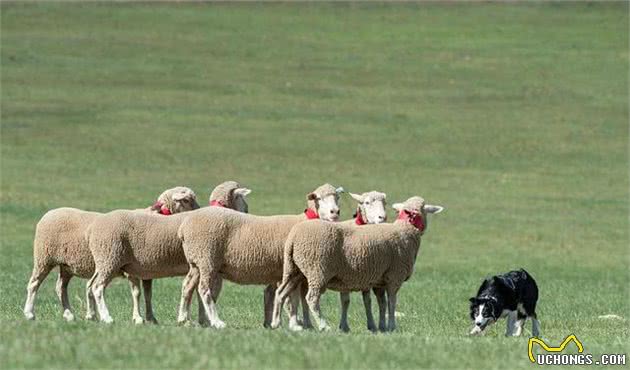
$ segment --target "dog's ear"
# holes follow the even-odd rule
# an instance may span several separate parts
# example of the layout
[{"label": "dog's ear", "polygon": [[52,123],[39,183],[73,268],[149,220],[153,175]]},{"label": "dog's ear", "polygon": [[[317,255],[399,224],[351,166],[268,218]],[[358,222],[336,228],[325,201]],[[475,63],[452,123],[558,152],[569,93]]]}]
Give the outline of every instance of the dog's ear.
[{"label": "dog's ear", "polygon": [[477,298],[476,297],[472,297],[470,298],[469,299],[470,303],[473,304],[477,301]]}]

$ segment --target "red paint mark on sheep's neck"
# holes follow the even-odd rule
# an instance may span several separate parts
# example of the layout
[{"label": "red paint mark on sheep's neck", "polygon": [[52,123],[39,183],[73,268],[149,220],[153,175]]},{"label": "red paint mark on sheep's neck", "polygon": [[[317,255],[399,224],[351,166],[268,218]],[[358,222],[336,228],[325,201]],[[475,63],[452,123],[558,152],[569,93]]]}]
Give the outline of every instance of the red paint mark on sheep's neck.
[{"label": "red paint mark on sheep's neck", "polygon": [[361,226],[361,225],[365,225],[366,223],[363,218],[360,209],[358,209],[356,213],[355,224]]},{"label": "red paint mark on sheep's neck", "polygon": [[224,203],[218,200],[213,200],[209,202],[209,205],[212,206],[222,207],[224,208],[226,207]]},{"label": "red paint mark on sheep's neck", "polygon": [[422,214],[413,212],[408,212],[404,210],[399,213],[397,220],[405,220],[421,231],[424,231],[426,225],[423,219]]},{"label": "red paint mark on sheep's neck", "polygon": [[170,215],[172,214],[166,205],[164,205],[160,202],[156,202],[155,204],[154,202],[153,208],[157,209],[159,206],[159,214],[166,215]]},{"label": "red paint mark on sheep's neck", "polygon": [[308,208],[306,209],[305,209],[304,213],[307,219],[319,219],[319,216],[317,212],[316,211],[309,208]]}]

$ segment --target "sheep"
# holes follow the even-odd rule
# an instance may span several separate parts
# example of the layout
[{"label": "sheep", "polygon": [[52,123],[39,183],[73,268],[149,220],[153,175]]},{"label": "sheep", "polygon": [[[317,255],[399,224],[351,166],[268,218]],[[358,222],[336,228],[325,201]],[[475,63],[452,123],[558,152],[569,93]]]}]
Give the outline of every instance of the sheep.
[{"label": "sheep", "polygon": [[[354,222],[356,225],[375,224],[379,224],[387,220],[386,208],[386,194],[378,191],[372,191],[361,194],[361,195],[350,193],[351,197],[358,202],[357,209],[354,216],[355,218],[346,222],[350,223]],[[349,332],[348,319],[348,311],[350,300],[350,292],[340,292],[341,310],[341,316],[339,328],[345,332]],[[367,324],[368,330],[375,331],[376,329],[372,313],[370,291],[364,289],[362,296],[366,314]],[[385,292],[383,288],[374,287],[373,290],[377,298],[379,309],[379,315],[380,321],[384,321],[386,303]],[[303,316],[308,315],[308,305],[304,298],[302,302],[304,310]]]},{"label": "sheep", "polygon": [[[73,208],[58,208],[48,212],[41,218],[36,227],[33,250],[34,260],[34,267],[28,285],[24,314],[27,319],[31,320],[35,319],[34,310],[35,298],[39,287],[52,269],[59,265],[59,274],[56,286],[56,292],[63,308],[63,317],[68,321],[75,320],[69,302],[67,288],[72,277],[76,276],[87,279],[91,277],[94,271],[94,263],[86,243],[84,243],[83,234],[88,226],[100,213],[85,211]],[[191,189],[184,187],[176,187],[164,191],[153,205],[145,209],[138,209],[133,212],[150,213],[174,214],[197,208],[196,195]],[[91,319],[94,315],[91,295],[87,296],[87,318]],[[132,281],[132,294],[134,298],[134,305],[137,305],[138,287],[139,281]]]},{"label": "sheep", "polygon": [[194,211],[163,217],[120,210],[100,215],[90,224],[85,234],[95,264],[94,273],[88,282],[88,288],[94,296],[100,320],[106,323],[113,322],[104,301],[104,291],[108,283],[115,277],[123,273],[135,278],[143,280],[184,275],[188,272],[188,267],[177,232],[181,223],[189,215],[207,209],[225,209],[222,207],[235,207],[239,213],[248,209],[244,197],[251,192],[234,181],[220,185],[211,195],[210,204],[220,207],[206,207]]},{"label": "sheep", "polygon": [[[225,181],[214,188],[210,195],[208,205],[213,206],[224,207],[234,209],[246,213],[248,212],[248,205],[244,198],[252,191],[246,188],[241,188],[241,185],[235,181]],[[147,321],[157,324],[157,321],[154,315],[151,302],[152,296],[152,280],[142,280],[145,300],[145,314]],[[199,305],[199,316],[198,320],[201,325],[207,325],[207,320],[202,305]],[[139,315],[135,320],[136,323],[142,323],[142,319]],[[153,207],[160,206],[162,202],[159,199]],[[168,213],[161,212],[163,215]]]},{"label": "sheep", "polygon": [[[191,267],[183,283],[178,322],[183,323],[187,321],[189,316],[190,300],[195,287],[200,295],[211,325],[216,328],[225,328],[225,323],[219,319],[216,308],[216,303],[219,293],[216,287],[223,278],[238,284],[276,285],[282,279],[283,252],[285,239],[294,225],[308,220],[317,218],[328,221],[336,221],[339,217],[338,201],[342,188],[335,189],[332,185],[326,183],[307,195],[307,208],[303,214],[295,215],[263,216],[246,215],[223,209],[207,209],[187,215],[178,232],[186,259]],[[295,329],[301,328],[296,321],[291,321],[291,327]]]},{"label": "sheep", "polygon": [[[387,221],[386,204],[386,194],[378,191],[371,191],[360,194],[348,193],[352,198],[357,201],[357,208],[352,220],[342,221],[342,224],[354,224],[358,225],[373,224],[378,224]],[[345,331],[349,330],[347,323],[347,314],[350,300],[350,296],[349,292],[340,292],[341,310],[340,328]],[[369,290],[364,290],[362,294],[369,329],[375,331],[375,326],[371,308],[371,299]],[[310,321],[308,304],[305,299],[306,289],[303,285],[301,288],[303,315],[303,326],[307,328],[312,328]],[[380,314],[384,315],[385,298],[383,289],[377,288],[373,289],[379,303]],[[272,294],[275,296],[275,286]],[[274,301],[272,297],[269,301]]]},{"label": "sheep", "polygon": [[389,314],[387,330],[392,331],[396,328],[395,317],[396,295],[403,282],[410,278],[419,248],[421,237],[427,227],[427,214],[441,212],[443,207],[426,204],[422,197],[413,197],[402,203],[392,205],[400,213],[394,224],[383,224],[359,226],[340,223],[327,223],[316,220],[299,224],[293,227],[287,239],[284,250],[283,280],[276,292],[273,314],[272,328],[277,328],[280,324],[280,311],[285,300],[305,278],[308,285],[306,299],[313,315],[318,322],[320,331],[330,329],[320,312],[320,296],[326,288],[343,292],[364,291],[374,287],[383,287],[387,293]]}]

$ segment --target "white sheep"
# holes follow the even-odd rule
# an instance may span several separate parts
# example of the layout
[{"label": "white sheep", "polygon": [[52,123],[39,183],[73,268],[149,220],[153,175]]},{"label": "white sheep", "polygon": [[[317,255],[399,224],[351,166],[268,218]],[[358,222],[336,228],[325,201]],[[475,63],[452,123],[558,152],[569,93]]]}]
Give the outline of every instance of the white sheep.
[{"label": "white sheep", "polygon": [[284,257],[283,280],[277,290],[273,313],[272,328],[277,328],[280,324],[280,311],[286,298],[306,279],[308,290],[306,297],[310,310],[318,322],[320,331],[329,328],[320,311],[320,296],[326,288],[342,292],[363,291],[376,287],[383,287],[387,293],[388,303],[388,330],[395,330],[395,312],[398,290],[412,273],[420,243],[420,239],[427,226],[427,214],[441,212],[444,208],[426,204],[422,197],[413,197],[402,203],[398,203],[393,206],[399,213],[397,220],[391,224],[366,225],[362,226],[314,221],[297,224],[291,231],[285,244]]},{"label": "white sheep", "polygon": [[[85,211],[73,208],[58,208],[48,212],[41,218],[36,227],[33,250],[34,266],[28,285],[24,314],[27,319],[34,319],[34,305],[36,294],[40,285],[52,269],[59,266],[59,274],[56,286],[56,291],[63,308],[63,317],[69,321],[74,319],[68,297],[67,287],[72,277],[76,276],[87,279],[91,277],[94,272],[94,262],[83,236],[89,224],[101,213]],[[162,193],[151,207],[133,211],[143,213],[151,213],[174,214],[197,208],[196,195],[191,189],[184,187],[176,187],[167,190]],[[130,279],[134,301],[134,315],[138,314],[137,307],[139,296],[139,281]],[[93,318],[93,298],[88,293],[87,297],[87,319]]]},{"label": "white sheep", "polygon": [[[95,263],[94,273],[88,284],[95,298],[100,320],[107,323],[113,322],[104,301],[104,290],[112,279],[122,273],[141,279],[151,279],[185,275],[189,270],[177,233],[180,225],[187,216],[206,209],[221,210],[228,209],[235,212],[242,212],[248,208],[244,198],[251,191],[235,182],[227,182],[228,186],[219,185],[222,189],[214,190],[209,203],[221,207],[206,207],[193,211],[168,217],[162,217],[125,211],[115,211],[98,216],[91,224],[86,232],[86,238]],[[235,211],[224,207],[236,207]]]},{"label": "white sheep", "polygon": [[[211,192],[208,202],[209,206],[225,207],[246,213],[248,212],[248,205],[244,198],[252,191],[243,187],[237,181],[225,181],[214,188]],[[151,302],[152,296],[152,280],[142,280],[143,284],[146,310],[145,315],[148,322],[158,323],[154,315]],[[198,321],[203,326],[207,326],[208,322],[202,305],[199,301],[199,310]],[[153,208],[159,208],[162,202],[158,201]],[[138,316],[135,320],[136,323],[141,323],[142,319]],[[163,215],[168,213],[161,212]],[[87,290],[91,292],[92,289]]]},{"label": "white sheep", "polygon": [[[282,278],[283,252],[285,239],[293,225],[303,222],[308,219],[317,217],[327,221],[336,221],[339,216],[338,198],[342,189],[325,184],[307,195],[308,207],[303,215],[257,216],[220,209],[205,209],[187,215],[179,230],[179,234],[190,269],[182,287],[182,293],[178,321],[184,322],[188,321],[190,301],[193,291],[197,287],[211,324],[215,328],[223,328],[226,324],[219,319],[215,305],[219,292],[216,288],[224,278],[238,284],[276,285]],[[299,325],[294,320],[290,325],[296,329]]]},{"label": "white sheep", "polygon": [[[349,194],[358,202],[354,220],[347,221],[350,223],[354,222],[358,226],[369,224],[379,224],[387,221],[386,204],[386,194],[378,191],[371,191],[359,195],[351,193]],[[345,332],[349,331],[348,318],[348,310],[350,302],[350,292],[340,292],[341,310],[341,316],[339,328]],[[362,296],[366,314],[367,324],[368,330],[375,331],[376,329],[372,313],[370,291],[364,289]],[[373,289],[378,301],[380,322],[384,322],[386,303],[385,292],[383,288],[374,287]],[[308,315],[308,307],[305,298],[302,302],[304,309],[304,316]]]},{"label": "white sheep", "polygon": [[[352,198],[357,202],[357,207],[352,219],[341,222],[346,225],[357,224],[355,225],[378,224],[387,221],[386,204],[386,194],[378,191],[371,191],[360,194],[349,193]],[[347,316],[350,300],[350,292],[340,292],[341,312],[340,329],[348,332]],[[369,290],[362,291],[362,296],[366,313],[368,329],[374,331],[375,326],[371,308],[371,299]],[[303,318],[302,324],[306,328],[313,328],[310,319],[308,304],[305,299],[306,289],[304,283],[300,290],[302,298]],[[386,302],[384,290],[380,288],[374,288],[374,292],[377,297],[379,305],[379,313],[383,317]],[[268,300],[273,301],[275,294],[275,289],[273,289],[273,296]],[[269,314],[269,323],[270,325],[272,307]]]}]

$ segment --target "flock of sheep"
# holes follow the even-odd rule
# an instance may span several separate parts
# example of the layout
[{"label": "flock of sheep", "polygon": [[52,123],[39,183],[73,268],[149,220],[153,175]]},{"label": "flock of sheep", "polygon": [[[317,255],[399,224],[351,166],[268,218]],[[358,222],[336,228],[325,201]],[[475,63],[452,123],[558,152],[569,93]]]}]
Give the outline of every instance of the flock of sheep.
[{"label": "flock of sheep", "polygon": [[[67,293],[68,283],[73,276],[89,279],[86,288],[87,319],[96,319],[95,307],[101,322],[113,323],[104,299],[104,291],[113,278],[123,276],[129,279],[133,301],[133,319],[134,323],[157,322],[151,305],[152,279],[184,275],[177,323],[187,323],[190,319],[190,307],[195,291],[199,302],[199,321],[201,325],[222,328],[226,325],[218,316],[217,303],[224,279],[240,284],[264,285],[264,327],[279,327],[284,303],[288,301],[289,330],[312,328],[310,314],[314,316],[321,331],[329,328],[320,311],[320,297],[327,288],[340,293],[342,311],[339,328],[344,331],[349,331],[347,317],[350,292],[359,291],[363,294],[368,330],[378,330],[372,315],[370,290],[376,295],[379,308],[379,331],[395,330],[397,294],[404,281],[410,278],[423,234],[427,226],[427,214],[442,212],[442,207],[428,204],[418,195],[393,205],[399,215],[393,223],[386,223],[386,195],[375,191],[360,194],[349,193],[358,203],[354,219],[339,222],[339,198],[343,190],[326,183],[307,195],[307,209],[298,215],[250,216],[245,198],[251,191],[232,180],[215,187],[210,196],[209,206],[200,208],[193,191],[185,186],[166,190],[150,208],[135,210],[118,210],[107,213],[90,212],[72,208],[60,208],[47,212],[37,225],[34,242],[34,267],[28,286],[24,313],[27,319],[34,319],[34,303],[38,287],[54,267],[60,267],[56,290],[63,309],[63,317],[69,321],[74,319]],[[140,312],[141,280],[144,293],[145,319]],[[299,305],[303,307],[302,318],[298,318]]]}]

